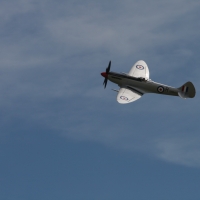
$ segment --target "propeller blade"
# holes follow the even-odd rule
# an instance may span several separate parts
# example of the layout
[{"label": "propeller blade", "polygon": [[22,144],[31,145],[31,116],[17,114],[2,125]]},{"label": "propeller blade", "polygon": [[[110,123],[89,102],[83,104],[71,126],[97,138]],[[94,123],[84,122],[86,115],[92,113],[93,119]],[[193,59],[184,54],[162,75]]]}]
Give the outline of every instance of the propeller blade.
[{"label": "propeller blade", "polygon": [[104,87],[105,88],[106,88],[107,82],[107,78],[105,78],[103,83]]},{"label": "propeller blade", "polygon": [[106,69],[106,73],[108,74],[110,70],[111,65],[111,61],[110,60],[108,67]]}]

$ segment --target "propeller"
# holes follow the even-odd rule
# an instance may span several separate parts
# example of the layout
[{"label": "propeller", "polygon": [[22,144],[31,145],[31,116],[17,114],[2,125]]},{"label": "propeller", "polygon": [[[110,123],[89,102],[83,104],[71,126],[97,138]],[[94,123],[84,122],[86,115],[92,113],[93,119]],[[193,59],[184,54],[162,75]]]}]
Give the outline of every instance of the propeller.
[{"label": "propeller", "polygon": [[105,77],[105,78],[103,83],[105,89],[106,87],[108,78],[107,77],[110,70],[111,65],[111,61],[110,61],[107,68],[106,67],[106,72],[101,73],[102,76]]},{"label": "propeller", "polygon": [[111,65],[111,61],[110,60],[108,67],[106,69],[106,73],[108,74],[110,70]]}]

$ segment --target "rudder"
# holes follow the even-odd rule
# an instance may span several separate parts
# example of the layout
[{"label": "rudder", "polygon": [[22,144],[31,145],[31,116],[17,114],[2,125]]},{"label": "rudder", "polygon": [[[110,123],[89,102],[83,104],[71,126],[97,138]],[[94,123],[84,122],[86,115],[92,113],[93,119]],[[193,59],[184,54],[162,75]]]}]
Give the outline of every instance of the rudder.
[{"label": "rudder", "polygon": [[188,82],[186,83],[179,88],[177,89],[179,90],[178,95],[182,98],[191,98],[195,97],[196,91],[194,86],[192,82]]}]

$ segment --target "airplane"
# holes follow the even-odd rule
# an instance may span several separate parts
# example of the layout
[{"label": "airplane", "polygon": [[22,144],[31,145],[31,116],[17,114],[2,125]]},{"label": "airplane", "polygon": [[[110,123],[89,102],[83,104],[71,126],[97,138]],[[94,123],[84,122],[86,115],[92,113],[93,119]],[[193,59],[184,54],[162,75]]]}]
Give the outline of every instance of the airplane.
[{"label": "airplane", "polygon": [[111,65],[111,60],[109,63],[107,69],[106,67],[106,72],[102,72],[101,75],[105,78],[103,84],[105,89],[106,87],[108,79],[109,80],[114,83],[118,85],[120,88],[119,90],[112,89],[117,92],[118,92],[117,99],[118,103],[123,104],[131,103],[132,102],[137,100],[147,93],[152,93],[161,94],[165,95],[178,96],[185,99],[186,98],[191,98],[195,97],[196,92],[194,86],[192,82],[186,82],[185,84],[178,88],[176,88],[159,83],[155,82],[150,79],[149,78],[149,70],[147,65],[144,60],[140,60],[135,63],[127,75],[127,73],[118,73],[110,71]]}]

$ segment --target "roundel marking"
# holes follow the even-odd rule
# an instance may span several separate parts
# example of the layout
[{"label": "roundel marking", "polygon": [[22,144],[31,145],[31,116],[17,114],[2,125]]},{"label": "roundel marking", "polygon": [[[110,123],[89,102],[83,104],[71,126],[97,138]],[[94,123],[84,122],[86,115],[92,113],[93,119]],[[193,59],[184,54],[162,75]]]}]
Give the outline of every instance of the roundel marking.
[{"label": "roundel marking", "polygon": [[136,68],[140,70],[143,70],[145,68],[141,65],[137,65]]},{"label": "roundel marking", "polygon": [[157,90],[159,93],[163,93],[164,91],[164,87],[160,86],[157,88]]},{"label": "roundel marking", "polygon": [[124,100],[128,101],[128,98],[124,96],[120,96],[121,99]]}]

